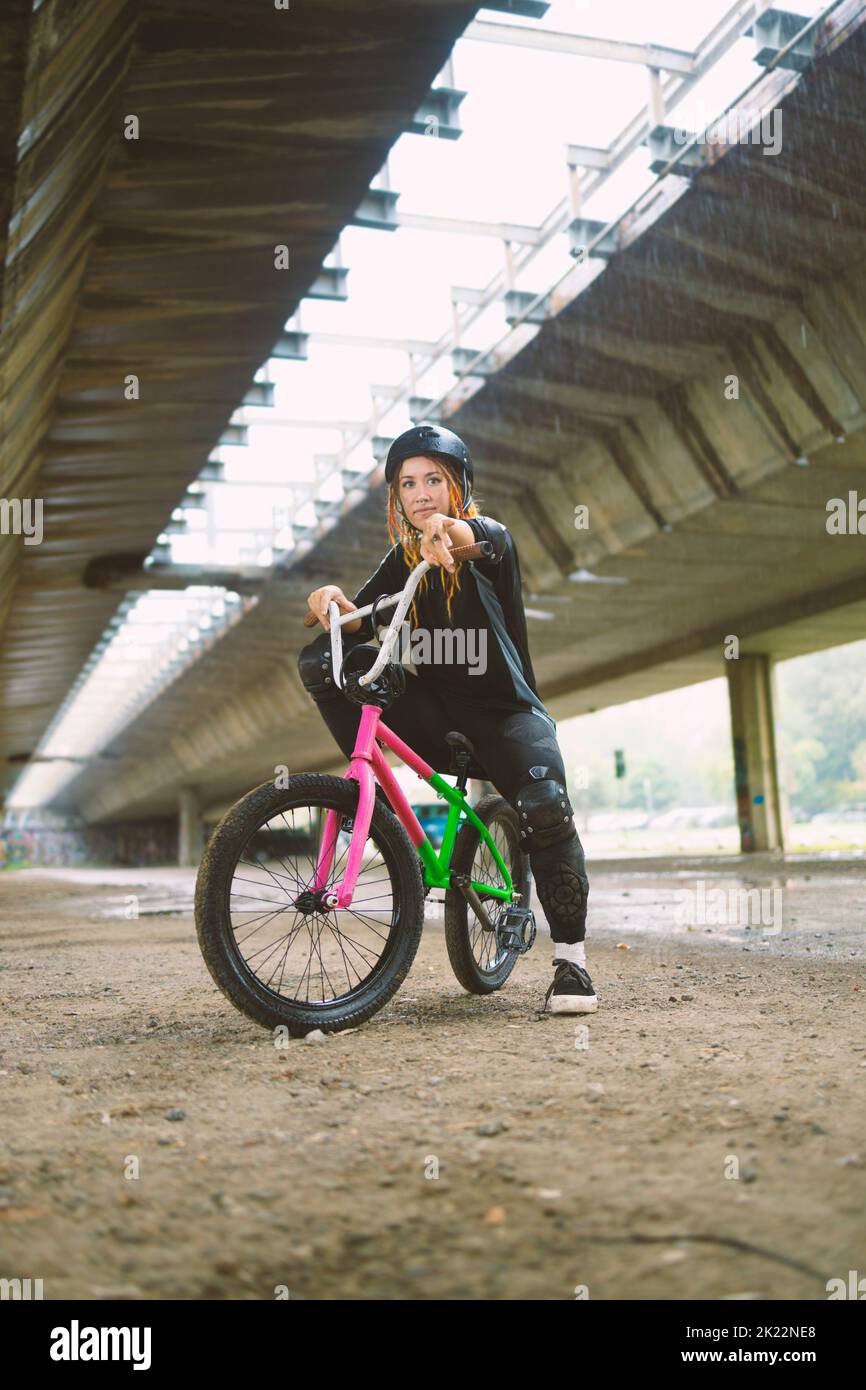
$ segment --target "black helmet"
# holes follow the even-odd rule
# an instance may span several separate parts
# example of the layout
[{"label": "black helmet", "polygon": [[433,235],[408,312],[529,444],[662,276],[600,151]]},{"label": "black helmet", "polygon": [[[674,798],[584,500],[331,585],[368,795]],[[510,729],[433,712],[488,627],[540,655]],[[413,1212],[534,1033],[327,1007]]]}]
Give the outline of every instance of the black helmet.
[{"label": "black helmet", "polygon": [[422,423],[404,432],[393,441],[388,452],[385,468],[385,481],[391,483],[403,461],[416,455],[438,456],[458,465],[462,472],[463,490],[462,507],[466,506],[470,497],[474,475],[469,450],[460,437],[451,430],[434,424]]}]

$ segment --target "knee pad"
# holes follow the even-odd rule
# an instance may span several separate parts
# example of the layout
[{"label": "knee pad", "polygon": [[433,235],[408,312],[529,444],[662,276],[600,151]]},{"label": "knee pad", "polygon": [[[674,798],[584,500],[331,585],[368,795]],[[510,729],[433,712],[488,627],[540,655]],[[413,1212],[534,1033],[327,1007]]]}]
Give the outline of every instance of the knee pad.
[{"label": "knee pad", "polygon": [[[529,853],[537,895],[550,927],[566,934],[555,939],[570,940],[581,939],[585,928],[589,886],[586,871],[584,852],[574,825],[571,805],[563,784],[552,778],[522,789],[517,798],[522,827],[521,841],[524,851]],[[528,819],[522,819],[524,810]]]},{"label": "knee pad", "polygon": [[547,848],[576,835],[573,819],[573,810],[564,783],[555,778],[546,778],[526,783],[517,793],[515,804],[520,824],[521,847],[526,852]]},{"label": "knee pad", "polygon": [[325,645],[320,637],[302,649],[298,658],[298,670],[304,687],[315,700],[327,699],[340,694],[333,678],[330,643],[330,638],[325,634],[329,645]]},{"label": "knee pad", "polygon": [[536,892],[550,927],[564,930],[568,935],[558,939],[571,940],[572,929],[585,929],[588,897],[588,879],[576,855],[570,849],[567,841],[532,855],[531,859]]}]

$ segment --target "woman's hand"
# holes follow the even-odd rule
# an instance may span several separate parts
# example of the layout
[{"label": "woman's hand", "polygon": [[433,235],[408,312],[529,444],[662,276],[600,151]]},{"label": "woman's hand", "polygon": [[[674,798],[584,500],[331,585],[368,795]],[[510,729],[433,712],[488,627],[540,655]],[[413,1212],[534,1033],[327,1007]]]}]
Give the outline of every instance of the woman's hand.
[{"label": "woman's hand", "polygon": [[453,547],[453,542],[449,534],[453,528],[459,524],[458,520],[439,513],[434,513],[423,522],[421,529],[420,554],[430,565],[443,566],[452,573],[455,568],[455,562],[451,557],[450,552]]},{"label": "woman's hand", "polygon": [[[326,585],[314,591],[309,595],[307,600],[309,609],[314,612],[326,631],[330,631],[330,622],[328,609],[331,601],[336,601],[342,612],[348,612],[356,610],[357,606],[353,601],[347,598],[339,587],[334,585]],[[356,632],[361,626],[363,622],[359,619],[352,623],[342,624],[344,632]]]}]

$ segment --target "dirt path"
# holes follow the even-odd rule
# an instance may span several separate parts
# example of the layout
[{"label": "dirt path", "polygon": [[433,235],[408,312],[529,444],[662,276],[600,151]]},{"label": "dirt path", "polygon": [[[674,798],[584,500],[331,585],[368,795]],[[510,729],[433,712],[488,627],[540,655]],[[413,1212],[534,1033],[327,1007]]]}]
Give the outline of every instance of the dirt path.
[{"label": "dirt path", "polygon": [[[3,1126],[0,1153],[0,1276],[43,1278],[46,1297],[271,1298],[280,1285],[294,1298],[572,1298],[585,1285],[591,1298],[825,1298],[827,1278],[866,1271],[866,994],[860,889],[820,887],[846,948],[808,954],[802,939],[764,951],[696,934],[625,934],[624,901],[640,891],[612,870],[596,873],[591,965],[602,1005],[576,1048],[576,1020],[537,1015],[550,974],[550,942],[541,939],[502,993],[485,1000],[464,995],[450,973],[440,928],[430,922],[411,976],[392,1004],[362,1029],[317,1043],[293,1041],[283,1051],[218,995],[200,960],[190,916],[144,916],[132,921],[100,915],[134,889],[18,873],[0,877]],[[618,897],[622,926],[606,927],[603,905]],[[134,1158],[141,1176],[124,1178]]]}]

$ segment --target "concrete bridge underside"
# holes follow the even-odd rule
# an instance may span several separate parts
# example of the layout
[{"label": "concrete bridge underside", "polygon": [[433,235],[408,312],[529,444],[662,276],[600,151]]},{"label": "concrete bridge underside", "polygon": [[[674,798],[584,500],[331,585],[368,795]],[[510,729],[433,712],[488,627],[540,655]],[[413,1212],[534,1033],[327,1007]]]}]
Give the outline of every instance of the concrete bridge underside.
[{"label": "concrete bridge underside", "polygon": [[[0,264],[3,334],[0,343],[0,497],[44,500],[44,540],[30,547],[17,535],[0,535],[0,793],[14,782],[118,606],[118,595],[83,586],[83,575],[93,558],[118,550],[146,556],[214,445],[400,133],[407,127],[477,6],[448,0],[317,0],[284,8],[226,0],[43,0],[5,0],[0,15]],[[123,393],[127,373],[139,376],[141,397],[133,403]],[[290,268],[275,270],[274,247],[289,245]]]},{"label": "concrete bridge underside", "polygon": [[[526,589],[535,607],[556,609],[560,621],[530,623],[530,640],[542,694],[557,719],[731,672],[722,645],[735,634],[742,654],[778,660],[866,636],[866,560],[862,535],[828,535],[826,502],[866,483],[866,157],[862,135],[866,43],[862,29],[817,66],[784,102],[784,143],[777,157],[745,144],[728,151],[612,260],[605,272],[451,419],[473,448],[484,510],[508,523],[518,540]],[[308,590],[331,579],[353,593],[385,551],[384,488],[375,488],[255,609],[107,750],[116,761],[83,772],[67,796],[91,820],[175,809],[179,785],[196,786],[203,808],[223,805],[285,763],[291,770],[336,767],[335,748],[296,677],[296,652],[308,636],[300,624]],[[579,566],[620,584],[573,583],[566,577]],[[574,508],[589,505],[590,529],[574,529]],[[732,374],[738,378],[739,399],[726,396]]]},{"label": "concrete bridge underside", "polygon": [[[778,659],[859,638],[866,632],[866,571],[862,536],[826,534],[826,501],[862,486],[866,475],[866,207],[862,104],[866,41],[861,28],[816,65],[785,100],[783,150],[770,158],[750,144],[733,147],[681,191],[667,181],[655,206],[600,276],[451,418],[473,448],[484,509],[513,528],[532,605],[557,611],[559,622],[531,622],[532,649],[542,694],[557,718],[728,673],[722,644],[733,633],[744,656]],[[289,575],[266,589],[258,605],[67,787],[60,803],[94,823],[176,811],[180,789],[195,788],[199,806],[215,808],[286,764],[293,770],[335,765],[335,750],[295,674],[306,593],[329,578],[351,592],[371,572],[386,547],[383,488],[375,488]],[[103,356],[70,411],[46,414],[39,431],[44,495],[62,500],[83,470],[108,510],[101,528],[80,501],[57,542],[27,555],[7,630],[2,731],[6,750],[35,737],[78,668],[65,630],[78,612],[79,661],[116,601],[81,589],[83,565],[115,527],[114,549],[147,548],[266,351],[264,331],[235,356],[235,315],[213,302],[187,352],[205,401],[223,353],[232,369],[194,431],[158,473],[160,503],[142,521],[134,477],[151,477],[144,459],[163,458],[167,400],[137,458],[117,407],[104,401],[88,426],[87,390],[105,397],[103,336],[124,318],[120,283],[99,294],[100,259],[118,239],[108,216],[82,274],[94,277],[91,298],[67,307],[75,325],[61,383],[86,349]],[[179,205],[165,197],[166,166],[133,204],[162,253],[167,207],[197,245],[223,216],[203,197],[200,221],[191,220],[188,161],[178,172]],[[233,237],[220,263],[223,296],[237,255],[251,278],[245,236],[268,241],[294,226],[292,206],[268,207],[264,232],[237,185]],[[308,284],[340,225],[330,214],[350,213],[385,150],[372,143],[364,176],[341,206],[330,202],[306,245]],[[152,272],[147,308],[127,339],[131,353],[155,333],[172,346]],[[121,154],[108,174],[102,209],[119,206],[136,186]],[[249,300],[275,337],[285,303],[267,319],[271,281],[250,285]],[[579,566],[617,584],[576,584],[567,578]],[[98,459],[130,469],[110,490]],[[590,530],[574,529],[574,508],[589,506]],[[178,39],[175,29],[162,57],[169,69]],[[315,153],[304,167],[323,187]],[[88,341],[87,314],[105,317]],[[208,276],[197,293],[219,299]],[[250,134],[236,170],[255,148]]]}]

